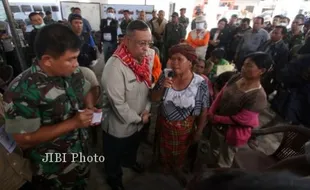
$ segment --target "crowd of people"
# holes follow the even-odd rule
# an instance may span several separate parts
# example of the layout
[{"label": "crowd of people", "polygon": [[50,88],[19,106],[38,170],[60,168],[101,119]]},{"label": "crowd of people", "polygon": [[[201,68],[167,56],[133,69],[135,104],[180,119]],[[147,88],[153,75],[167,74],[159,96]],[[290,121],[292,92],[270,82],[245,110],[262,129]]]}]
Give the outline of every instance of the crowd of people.
[{"label": "crowd of people", "polygon": [[[207,31],[207,21],[200,9],[191,24],[192,29],[187,35],[186,30],[190,23],[184,7],[171,15],[171,21],[165,20],[165,11],[153,12],[153,19],[146,21],[145,12],[141,11],[137,20],[132,20],[129,11],[124,10],[124,20],[119,24],[115,17],[115,9],[110,6],[107,10],[107,18],[101,20],[99,38],[93,33],[88,21],[82,17],[80,8],[72,8],[68,20],[69,27],[64,23],[54,23],[48,15],[44,20],[40,13],[30,13],[29,18],[34,28],[28,39],[29,49],[26,54],[32,62],[27,70],[20,73],[16,73],[16,77],[6,89],[3,96],[1,113],[2,119],[1,135],[7,137],[1,139],[0,151],[0,161],[4,163],[6,173],[0,173],[0,181],[4,189],[86,189],[90,171],[90,162],[74,162],[75,154],[89,155],[89,138],[95,138],[91,135],[96,127],[102,127],[103,141],[104,170],[107,182],[113,190],[125,189],[122,181],[123,167],[130,168],[139,174],[145,171],[145,166],[137,161],[137,152],[142,140],[148,133],[151,122],[156,126],[153,145],[155,161],[161,164],[160,172],[172,174],[184,187],[188,185],[185,173],[193,171],[188,161],[195,160],[197,149],[202,137],[208,139],[210,145],[207,150],[208,158],[205,162],[211,168],[231,168],[237,150],[246,145],[251,137],[252,129],[259,127],[259,114],[270,105],[281,117],[294,124],[302,124],[306,127],[310,125],[309,114],[310,38],[309,23],[303,15],[297,15],[288,32],[287,25],[290,21],[284,16],[276,15],[272,24],[265,26],[263,17],[255,17],[251,28],[249,18],[244,18],[238,23],[238,15],[233,15],[229,21],[225,18],[219,19],[217,28]],[[188,189],[223,188],[238,189],[240,184],[246,177],[236,178],[242,174],[227,174],[234,186],[224,180],[225,176],[217,176],[191,185]],[[102,76],[99,80],[91,69],[102,52],[106,61]],[[3,22],[0,29],[2,42],[10,38],[9,27]],[[158,102],[159,106],[156,121],[151,120],[152,103]],[[260,175],[253,174],[244,175],[253,180],[260,179],[261,183],[256,188],[263,189],[264,181]],[[57,160],[61,154],[62,162],[48,161],[50,154],[55,154],[52,158]],[[93,121],[98,114],[103,117],[97,121]],[[119,26],[123,34],[116,34]],[[288,184],[283,182],[277,187],[283,187]],[[14,67],[16,60],[8,63]],[[272,175],[266,181],[277,178]],[[303,190],[303,184],[295,187]],[[217,179],[224,183],[215,183]],[[289,179],[295,181],[294,176]]]}]

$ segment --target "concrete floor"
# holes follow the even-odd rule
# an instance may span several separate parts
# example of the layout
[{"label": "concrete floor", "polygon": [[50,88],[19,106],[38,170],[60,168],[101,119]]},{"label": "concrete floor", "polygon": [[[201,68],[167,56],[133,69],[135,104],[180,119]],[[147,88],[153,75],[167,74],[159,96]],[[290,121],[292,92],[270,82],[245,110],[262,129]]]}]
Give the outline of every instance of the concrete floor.
[{"label": "concrete floor", "polygon": [[[92,163],[92,167],[91,176],[89,183],[89,190],[110,190],[109,186],[106,184],[103,167],[103,164],[97,163],[98,164]],[[258,139],[259,143],[259,150],[267,154],[271,154],[279,145],[282,135],[280,134],[276,134],[274,135],[269,135],[262,137]],[[139,149],[138,154],[138,161],[142,162],[147,166],[149,166],[152,160],[152,145],[144,143],[142,143]],[[124,174],[123,179],[125,187],[140,180],[145,180],[143,176],[152,174],[152,172],[143,175],[139,175],[130,169],[124,168],[123,169]],[[261,126],[263,126],[270,122],[276,115],[271,110],[267,109],[261,115]],[[156,115],[157,106],[153,104],[152,117],[152,123],[149,134],[148,138],[151,143],[153,141],[154,133],[155,126],[154,125],[156,119]],[[98,144],[96,145],[94,150],[97,154],[102,155],[102,138],[101,129],[98,129]],[[205,156],[201,152],[200,158],[201,160]],[[278,121],[277,124],[281,123],[281,121]],[[200,166],[203,167],[205,166]]]}]

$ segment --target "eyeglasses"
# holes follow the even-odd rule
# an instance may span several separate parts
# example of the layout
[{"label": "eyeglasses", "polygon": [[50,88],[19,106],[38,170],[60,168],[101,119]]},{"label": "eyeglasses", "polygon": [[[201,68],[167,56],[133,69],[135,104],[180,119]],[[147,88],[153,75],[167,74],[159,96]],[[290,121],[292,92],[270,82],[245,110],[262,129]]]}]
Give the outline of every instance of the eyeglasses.
[{"label": "eyeglasses", "polygon": [[152,46],[153,46],[154,42],[152,41],[135,41],[136,44],[141,47]]}]

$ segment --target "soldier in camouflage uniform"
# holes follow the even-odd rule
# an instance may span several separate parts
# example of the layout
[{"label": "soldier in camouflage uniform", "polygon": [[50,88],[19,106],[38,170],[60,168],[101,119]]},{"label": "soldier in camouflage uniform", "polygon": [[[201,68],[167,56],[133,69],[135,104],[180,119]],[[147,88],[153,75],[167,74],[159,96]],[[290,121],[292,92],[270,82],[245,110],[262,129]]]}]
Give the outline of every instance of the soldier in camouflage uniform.
[{"label": "soldier in camouflage uniform", "polygon": [[[31,67],[16,78],[12,82],[4,96],[5,107],[6,131],[12,134],[18,145],[23,148],[25,157],[29,159],[34,167],[33,182],[37,189],[54,190],[85,189],[89,172],[88,163],[72,162],[73,158],[71,153],[81,153],[88,157],[86,143],[88,138],[88,134],[86,128],[91,125],[92,116],[95,109],[85,109],[84,112],[77,112],[78,109],[82,109],[88,105],[83,105],[84,94],[89,90],[88,83],[84,79],[83,75],[78,67],[77,59],[81,43],[78,38],[68,27],[57,24],[51,24],[41,29],[37,37],[35,44],[37,61]],[[53,156],[53,162],[49,161],[45,161],[48,156],[46,153],[62,153],[67,155],[61,157],[67,162],[55,162],[55,154]]]},{"label": "soldier in camouflage uniform", "polygon": [[289,31],[284,40],[285,42],[288,46],[290,50],[295,46],[304,44],[304,34],[302,32],[302,26],[304,22],[302,18],[295,18],[295,19],[292,24],[291,29],[291,31]]},{"label": "soldier in camouflage uniform", "polygon": [[120,25],[120,27],[123,35],[124,34],[125,36],[126,32],[126,29],[129,24],[132,20],[130,17],[130,12],[129,10],[125,10],[123,11],[124,17],[124,18]]},{"label": "soldier in camouflage uniform", "polygon": [[185,15],[186,11],[186,8],[181,8],[180,10],[180,14],[179,23],[183,25],[185,29],[186,30],[189,24],[189,17],[188,19]]}]

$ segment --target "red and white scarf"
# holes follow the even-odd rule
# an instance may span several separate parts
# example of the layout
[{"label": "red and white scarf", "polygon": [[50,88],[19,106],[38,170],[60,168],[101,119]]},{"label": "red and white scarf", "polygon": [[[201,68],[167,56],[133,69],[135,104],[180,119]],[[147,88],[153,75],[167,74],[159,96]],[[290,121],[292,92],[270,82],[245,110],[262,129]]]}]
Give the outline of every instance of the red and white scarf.
[{"label": "red and white scarf", "polygon": [[141,64],[138,64],[136,60],[132,57],[131,53],[130,53],[125,45],[126,44],[120,44],[112,56],[114,56],[120,59],[123,64],[131,69],[134,73],[137,79],[138,80],[136,81],[143,82],[148,86],[146,87],[151,88],[150,72],[149,65],[149,58],[148,60],[147,56],[144,56],[141,62]]}]

